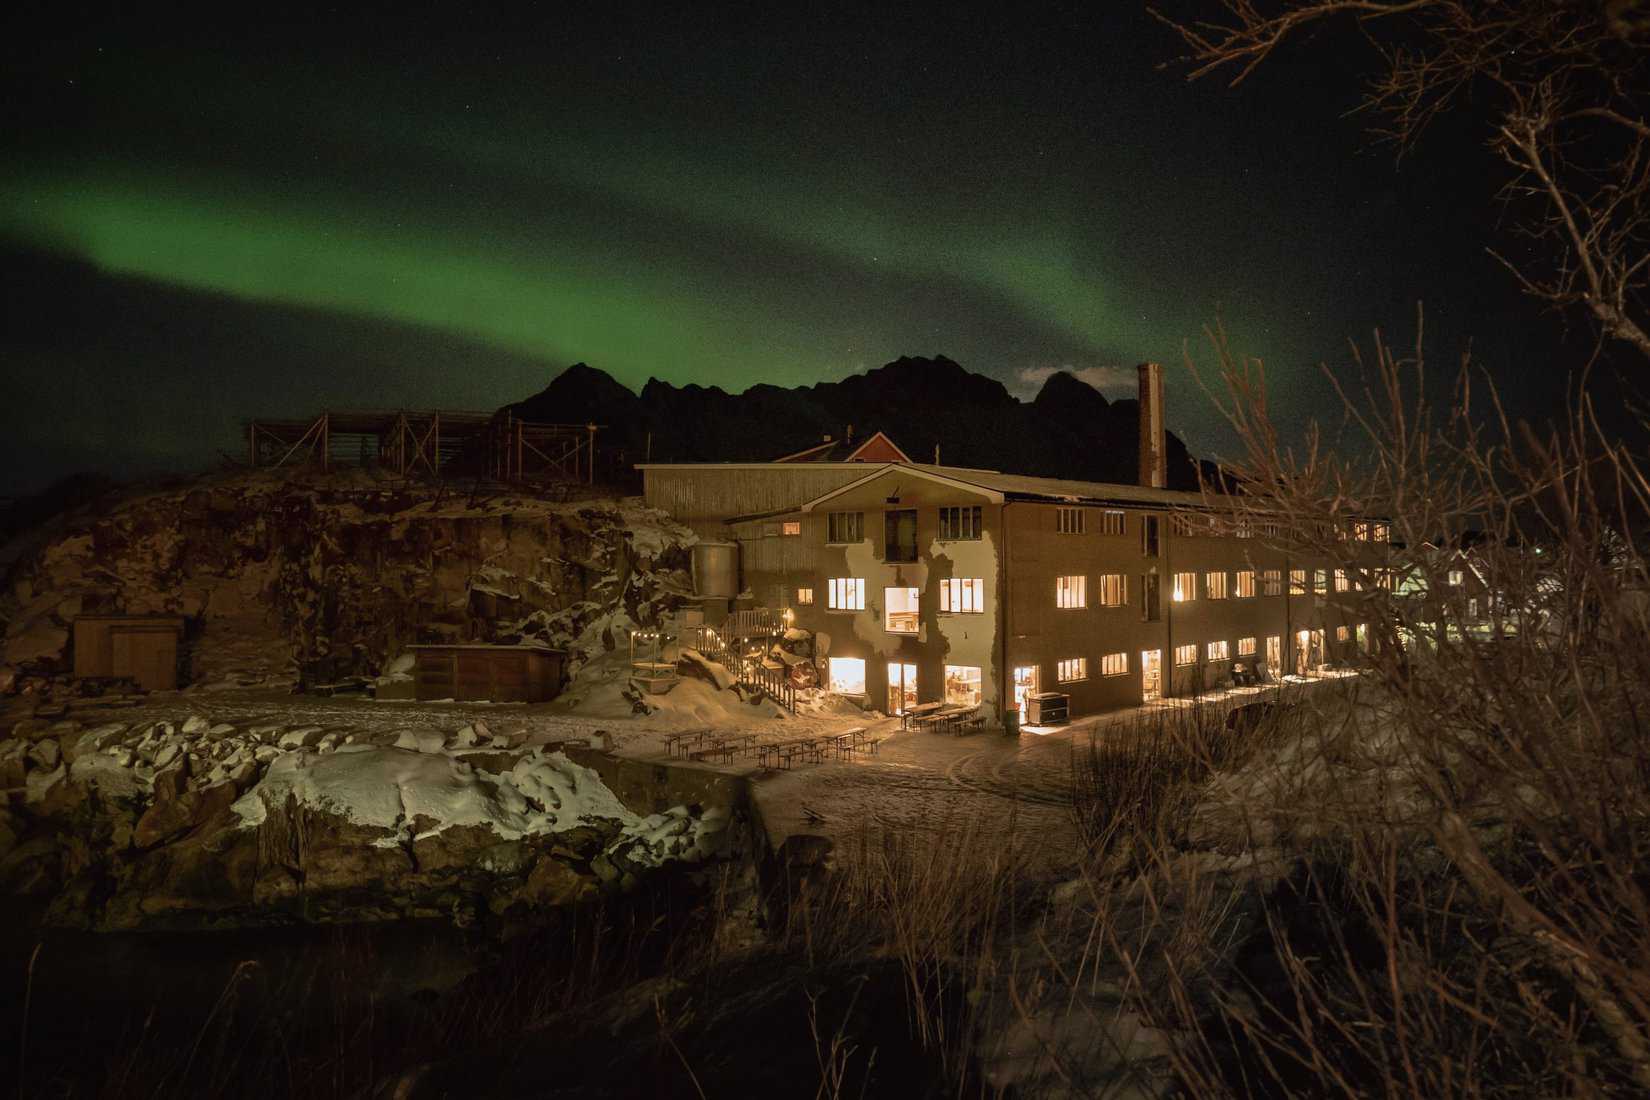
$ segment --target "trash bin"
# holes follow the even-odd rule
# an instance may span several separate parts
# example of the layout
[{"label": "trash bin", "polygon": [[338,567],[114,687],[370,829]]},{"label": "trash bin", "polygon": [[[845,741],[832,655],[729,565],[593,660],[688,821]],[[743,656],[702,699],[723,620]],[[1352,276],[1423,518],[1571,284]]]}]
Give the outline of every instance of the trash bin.
[{"label": "trash bin", "polygon": [[1002,720],[1005,736],[1019,736],[1020,714],[1018,707],[1011,707],[1004,711]]}]

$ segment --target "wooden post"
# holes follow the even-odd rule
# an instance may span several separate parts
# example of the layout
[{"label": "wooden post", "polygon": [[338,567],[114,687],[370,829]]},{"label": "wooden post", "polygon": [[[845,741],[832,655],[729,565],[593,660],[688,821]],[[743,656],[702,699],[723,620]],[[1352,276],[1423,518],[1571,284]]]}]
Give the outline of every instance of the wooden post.
[{"label": "wooden post", "polygon": [[596,425],[587,423],[587,438],[586,477],[587,483],[593,483],[594,477],[594,440],[596,432]]}]

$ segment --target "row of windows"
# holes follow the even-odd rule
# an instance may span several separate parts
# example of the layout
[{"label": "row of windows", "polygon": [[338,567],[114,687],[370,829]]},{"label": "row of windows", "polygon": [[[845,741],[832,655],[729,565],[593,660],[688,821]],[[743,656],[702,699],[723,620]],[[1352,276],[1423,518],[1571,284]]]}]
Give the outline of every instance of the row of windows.
[{"label": "row of windows", "polygon": [[[916,542],[916,509],[904,509],[884,512],[888,561],[914,561]],[[939,507],[939,540],[944,541],[970,541],[982,538],[982,508],[978,506]],[[852,544],[864,541],[864,512],[827,512],[827,542],[834,544]],[[782,534],[800,534],[800,521],[788,521],[782,525]]]},{"label": "row of windows", "polygon": [[[1240,538],[1254,537],[1277,538],[1282,527],[1276,522],[1255,522],[1245,518],[1228,520],[1223,517],[1200,513],[1177,512],[1172,514],[1173,531],[1177,537],[1208,537],[1224,535]],[[940,541],[976,540],[981,537],[981,506],[954,506],[938,508]],[[827,513],[827,542],[835,544],[849,544],[864,541],[864,511]],[[1390,526],[1383,522],[1359,521],[1336,529],[1339,537],[1381,543],[1390,542]],[[1060,507],[1056,509],[1056,531],[1061,534],[1085,534],[1089,526],[1088,516],[1091,509],[1080,507]],[[1120,536],[1127,532],[1127,512],[1115,509],[1099,510],[1098,534]],[[1156,516],[1143,516],[1142,537],[1143,553],[1156,554]],[[888,523],[897,527],[908,515],[914,528],[915,510],[886,511]],[[782,521],[779,532],[787,537],[801,535],[801,521]],[[1326,524],[1320,534],[1329,533]]]},{"label": "row of windows", "polygon": [[[1213,571],[1203,574],[1202,598],[1214,600],[1282,595],[1281,570],[1261,570],[1258,579],[1256,570]],[[940,581],[939,610],[948,613],[978,613],[984,610],[984,578],[951,578]],[[828,583],[828,610],[861,611],[865,609],[864,578],[832,578]],[[1086,574],[1056,577],[1055,604],[1058,609],[1084,609],[1089,606]],[[1129,604],[1127,575],[1112,573],[1097,576],[1097,602],[1100,607],[1120,607]],[[1199,596],[1198,573],[1181,571],[1172,577],[1172,599],[1176,602],[1194,601]],[[1308,570],[1296,569],[1290,573],[1290,595],[1308,595]],[[1350,582],[1344,570],[1333,570],[1334,589],[1342,593],[1355,585],[1361,590],[1361,581]],[[1329,570],[1315,571],[1315,592],[1326,594],[1331,580]],[[887,600],[903,601],[915,588],[886,588]],[[797,604],[810,606],[814,601],[812,588],[797,589]],[[1389,588],[1391,576],[1383,573],[1378,579]]]},{"label": "row of windows", "polygon": [[[1237,598],[1251,598],[1257,595],[1272,596],[1282,595],[1282,576],[1280,570],[1264,570],[1259,573],[1259,586],[1257,590],[1257,572],[1253,570],[1240,570],[1229,573],[1225,571],[1212,571],[1204,574],[1203,594],[1206,599],[1225,599],[1234,593]],[[1184,602],[1196,599],[1198,594],[1197,575],[1194,571],[1173,574],[1172,597],[1175,602]]]},{"label": "row of windows", "polygon": [[[844,695],[868,695],[865,658],[832,656],[827,658],[827,684],[832,692]],[[980,667],[946,664],[944,668],[944,700],[948,703],[977,706],[981,701],[982,671]],[[890,710],[899,710],[915,702],[917,689],[915,680],[916,665],[889,663]]]}]

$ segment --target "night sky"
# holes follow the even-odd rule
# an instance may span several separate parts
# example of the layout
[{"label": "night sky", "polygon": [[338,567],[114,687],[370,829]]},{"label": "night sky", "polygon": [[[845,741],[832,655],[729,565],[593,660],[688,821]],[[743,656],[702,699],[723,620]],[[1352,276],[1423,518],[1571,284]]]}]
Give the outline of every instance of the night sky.
[{"label": "night sky", "polygon": [[64,9],[57,26],[6,26],[0,238],[8,317],[0,337],[0,493],[25,491],[80,467],[125,475],[197,467],[239,447],[239,418],[338,407],[492,407],[530,395],[579,359],[638,389],[649,377],[737,388],[835,379],[907,355],[945,354],[1029,397],[1052,369],[1069,369],[1111,393],[1131,393],[1135,361],[1171,362],[1169,425],[1205,454],[1229,444],[1181,363],[1181,347],[1219,314],[1241,348],[1266,359],[1280,412],[1294,426],[1325,407],[1316,365],[1379,325],[1410,340],[1415,300],[1425,299],[1437,357],[1453,361],[1467,338],[1512,390],[1516,411],[1540,411],[1564,388],[1553,319],[1533,316],[1481,248],[1495,221],[1475,132],[1445,128],[1401,166],[1342,115],[1356,103],[1356,53],[1332,37],[1290,54],[1237,91],[1159,70],[1177,41],[1140,9],[1090,3],[985,16],[839,8],[713,16],[689,7],[574,24],[554,4],[527,18],[466,6],[410,17],[395,10],[233,27],[158,25],[146,5],[108,16]]}]

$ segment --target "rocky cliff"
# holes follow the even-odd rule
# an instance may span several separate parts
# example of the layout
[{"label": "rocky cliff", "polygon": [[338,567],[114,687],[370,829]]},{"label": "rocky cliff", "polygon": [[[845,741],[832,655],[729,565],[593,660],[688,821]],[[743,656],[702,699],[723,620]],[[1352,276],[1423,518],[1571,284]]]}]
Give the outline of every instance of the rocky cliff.
[{"label": "rocky cliff", "polygon": [[515,495],[474,496],[461,486],[392,481],[360,469],[325,475],[263,471],[216,475],[170,487],[129,493],[53,521],[0,579],[0,693],[43,689],[71,666],[71,623],[83,612],[168,613],[187,617],[192,644],[187,679],[197,685],[285,684],[374,675],[404,646],[412,642],[537,640],[570,650],[572,667],[622,642],[621,626],[652,622],[692,586],[687,570],[692,533],[632,500],[595,499],[555,502]]}]

